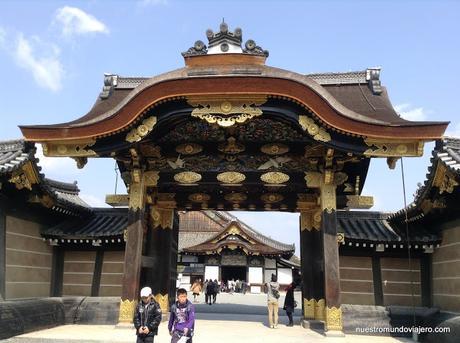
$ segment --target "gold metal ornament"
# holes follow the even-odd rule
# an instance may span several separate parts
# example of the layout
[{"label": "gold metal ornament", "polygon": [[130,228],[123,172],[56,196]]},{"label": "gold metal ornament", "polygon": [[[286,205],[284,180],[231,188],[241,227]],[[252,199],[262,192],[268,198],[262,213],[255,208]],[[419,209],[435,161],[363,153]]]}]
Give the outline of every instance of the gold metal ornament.
[{"label": "gold metal ornament", "polygon": [[133,321],[135,308],[137,304],[136,300],[131,300],[127,299],[125,300],[120,300],[119,321],[119,322],[126,323],[132,323]]},{"label": "gold metal ornament", "polygon": [[262,181],[268,184],[282,184],[286,182],[290,179],[289,175],[286,174],[281,172],[268,172],[261,175],[260,178]]},{"label": "gold metal ornament", "polygon": [[236,141],[236,138],[232,137],[229,137],[226,143],[220,143],[218,146],[218,150],[226,154],[230,154],[232,155],[240,153],[244,151],[245,151],[245,147],[243,144]]},{"label": "gold metal ornament", "polygon": [[367,138],[363,140],[369,148],[363,154],[367,156],[386,157],[420,156],[423,156],[423,151],[424,141],[415,141],[393,140],[384,140],[372,138]]},{"label": "gold metal ornament", "polygon": [[217,175],[217,180],[225,184],[239,184],[245,180],[246,178],[247,177],[243,174],[238,172],[224,172]]},{"label": "gold metal ornament", "polygon": [[314,312],[315,314],[315,301],[316,300],[312,299],[309,300],[305,298],[303,299],[304,303],[304,318],[307,319],[314,319],[315,317]]},{"label": "gold metal ornament", "polygon": [[199,174],[195,172],[192,172],[188,171],[186,172],[182,172],[174,175],[174,180],[182,184],[194,184],[202,179],[202,176]]},{"label": "gold metal ornament", "polygon": [[152,206],[150,211],[150,215],[152,222],[152,228],[155,229],[159,228],[164,229],[172,229],[173,227],[174,215],[174,210],[172,209],[167,209],[157,208],[156,206]]},{"label": "gold metal ornament", "polygon": [[159,293],[155,295],[154,298],[160,306],[161,309],[163,313],[165,313],[169,312],[169,299],[168,294],[165,294],[163,295]]},{"label": "gold metal ornament", "polygon": [[57,142],[56,143],[52,142],[42,143],[43,153],[45,156],[66,157],[88,157],[97,156],[96,152],[88,148],[96,143],[96,139],[87,139],[85,140],[80,140],[65,142],[67,141]]},{"label": "gold metal ornament", "polygon": [[267,144],[262,146],[261,149],[262,152],[269,155],[281,155],[286,153],[289,152],[289,148],[287,145],[276,143],[272,144]]},{"label": "gold metal ornament", "polygon": [[191,115],[212,124],[217,124],[223,127],[228,127],[233,125],[236,123],[243,123],[252,118],[262,115],[262,110],[258,107],[267,101],[267,97],[263,95],[250,95],[218,96],[190,96],[188,99],[188,103],[194,107]]},{"label": "gold metal ornament", "polygon": [[342,331],[343,327],[342,322],[342,313],[341,308],[334,307],[328,308],[330,307],[326,307],[325,312],[326,310],[326,319],[325,317],[326,330],[330,331],[331,330]]},{"label": "gold metal ornament", "polygon": [[332,139],[331,138],[330,134],[323,128],[317,125],[313,120],[313,119],[305,115],[299,115],[299,123],[305,132],[306,131],[314,140],[324,142],[328,142]]},{"label": "gold metal ornament", "polygon": [[151,132],[154,126],[155,126],[157,122],[157,118],[156,116],[152,116],[143,120],[142,123],[135,128],[131,129],[126,136],[126,141],[127,141],[131,143],[138,142],[150,132]]},{"label": "gold metal ornament", "polygon": [[188,199],[193,202],[198,203],[208,202],[211,198],[211,196],[207,194],[201,193],[195,193],[188,196]]},{"label": "gold metal ornament", "polygon": [[317,302],[315,299],[315,308],[314,317],[315,319],[324,321],[325,317],[325,300],[323,299],[319,299]]},{"label": "gold metal ornament", "polygon": [[266,193],[261,196],[261,200],[266,203],[276,203],[281,201],[284,200],[284,196],[280,194],[274,193]]},{"label": "gold metal ornament", "polygon": [[177,152],[184,155],[191,155],[199,153],[203,150],[203,147],[201,145],[194,143],[184,143],[186,144],[181,144],[176,147],[176,152]]},{"label": "gold metal ornament", "polygon": [[231,193],[225,195],[224,198],[226,200],[233,203],[239,203],[244,201],[247,200],[247,195],[243,193]]}]

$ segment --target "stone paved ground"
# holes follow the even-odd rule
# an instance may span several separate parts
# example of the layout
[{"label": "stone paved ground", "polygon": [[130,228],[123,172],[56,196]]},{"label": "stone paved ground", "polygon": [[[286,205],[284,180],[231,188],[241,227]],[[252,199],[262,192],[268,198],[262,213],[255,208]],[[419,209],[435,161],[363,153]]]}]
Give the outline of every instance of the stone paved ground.
[{"label": "stone paved ground", "polygon": [[[195,343],[226,342],[274,343],[335,342],[345,343],[352,342],[369,342],[371,339],[373,343],[394,342],[411,342],[411,340],[386,337],[376,337],[348,335],[343,338],[336,338],[326,337],[314,331],[301,328],[298,324],[300,320],[300,309],[296,313],[296,327],[286,327],[287,320],[284,311],[280,310],[280,324],[278,329],[269,329],[266,306],[266,296],[249,294],[244,295],[238,294],[233,295],[221,294],[218,298],[218,303],[211,306],[204,304],[204,297],[200,297],[200,303],[196,303],[197,315]],[[135,342],[134,330],[127,328],[117,328],[113,326],[91,325],[67,325],[45,330],[39,331],[19,336],[1,342],[18,343],[43,343],[47,342],[58,343],[70,342],[74,343],[87,342]],[[165,343],[170,341],[169,335],[166,328],[166,323],[161,323],[158,336],[154,341],[158,343]],[[300,304],[300,295],[296,294],[297,300]],[[284,301],[283,295],[280,303]]]}]

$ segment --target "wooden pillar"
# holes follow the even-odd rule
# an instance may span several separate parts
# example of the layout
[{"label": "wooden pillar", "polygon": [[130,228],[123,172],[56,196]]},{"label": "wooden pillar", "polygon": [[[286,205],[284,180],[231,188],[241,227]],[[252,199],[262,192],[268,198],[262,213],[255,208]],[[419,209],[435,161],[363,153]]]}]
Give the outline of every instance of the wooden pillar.
[{"label": "wooden pillar", "polygon": [[322,299],[321,294],[318,289],[323,290],[323,282],[320,276],[322,268],[319,268],[321,263],[323,254],[318,254],[318,250],[321,246],[318,241],[321,237],[319,233],[321,218],[321,210],[315,209],[300,211],[300,237],[301,259],[302,290],[303,306],[303,315],[304,319],[314,319],[322,313],[318,311],[315,317],[315,308],[317,308],[318,300]]},{"label": "wooden pillar", "polygon": [[129,196],[128,225],[125,234],[126,246],[125,244],[124,270],[122,282],[122,294],[120,304],[119,322],[132,323],[135,308],[139,294],[143,240],[145,225],[145,201],[146,185],[143,171],[139,169],[134,169],[131,174],[131,183],[129,187]]},{"label": "wooden pillar", "polygon": [[177,274],[178,276],[177,270],[178,248],[179,223],[179,216],[177,211],[174,211],[173,224],[172,237],[171,256],[170,277],[169,300],[169,306],[171,306],[174,302],[176,298],[176,288]]},{"label": "wooden pillar", "polygon": [[151,262],[148,267],[146,280],[146,284],[151,287],[155,298],[164,313],[168,312],[169,308],[169,301],[171,280],[172,256],[171,252],[173,244],[174,209],[167,209],[159,208],[155,205],[150,208],[149,229],[147,237],[147,254]]},{"label": "wooden pillar", "polygon": [[381,267],[380,258],[379,256],[372,256],[372,266],[373,278],[374,300],[374,305],[377,306],[383,306],[384,303],[383,290],[381,271]]},{"label": "wooden pillar", "polygon": [[420,270],[421,276],[421,286],[422,306],[431,307],[433,303],[432,280],[432,254],[424,254],[419,261],[421,261],[420,265],[421,271]]},{"label": "wooden pillar", "polygon": [[96,252],[96,256],[94,269],[93,276],[91,292],[91,296],[99,296],[100,283],[102,272],[104,254],[104,250],[97,250]]},{"label": "wooden pillar", "polygon": [[339,256],[337,237],[336,193],[336,186],[332,172],[328,175],[327,170],[321,178],[320,185],[320,192],[322,216],[321,228],[323,239],[324,265],[325,315],[325,327],[326,331],[342,331],[342,317],[340,293]]}]

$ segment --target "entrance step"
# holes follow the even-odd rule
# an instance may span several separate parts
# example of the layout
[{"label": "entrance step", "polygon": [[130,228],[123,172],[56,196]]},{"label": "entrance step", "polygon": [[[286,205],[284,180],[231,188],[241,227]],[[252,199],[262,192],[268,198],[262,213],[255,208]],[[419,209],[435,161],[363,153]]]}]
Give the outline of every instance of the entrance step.
[{"label": "entrance step", "polygon": [[325,326],[324,321],[314,320],[310,320],[302,319],[301,322],[301,326],[306,329],[310,329],[319,332],[324,332]]}]

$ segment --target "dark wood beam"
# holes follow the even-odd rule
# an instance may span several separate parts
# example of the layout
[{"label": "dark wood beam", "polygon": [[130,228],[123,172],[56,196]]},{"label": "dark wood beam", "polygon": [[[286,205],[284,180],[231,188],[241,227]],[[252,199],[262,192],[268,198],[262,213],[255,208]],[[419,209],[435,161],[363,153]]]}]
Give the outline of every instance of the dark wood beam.
[{"label": "dark wood beam", "polygon": [[382,283],[381,268],[380,257],[378,256],[372,256],[372,268],[373,278],[374,300],[374,305],[379,306],[383,306],[384,304],[383,289]]},{"label": "dark wood beam", "polygon": [[91,292],[91,296],[99,296],[100,284],[101,277],[102,271],[104,254],[104,250],[100,249],[102,250],[97,250],[96,255],[94,270],[92,284]]},{"label": "dark wood beam", "polygon": [[64,254],[65,252],[63,248],[58,246],[53,247],[51,279],[50,288],[50,297],[58,297],[62,296],[63,283],[64,261]]},{"label": "dark wood beam", "polygon": [[420,265],[421,271],[420,270],[421,282],[421,286],[422,306],[432,307],[433,301],[432,277],[432,254],[426,254],[421,257],[420,261]]}]

